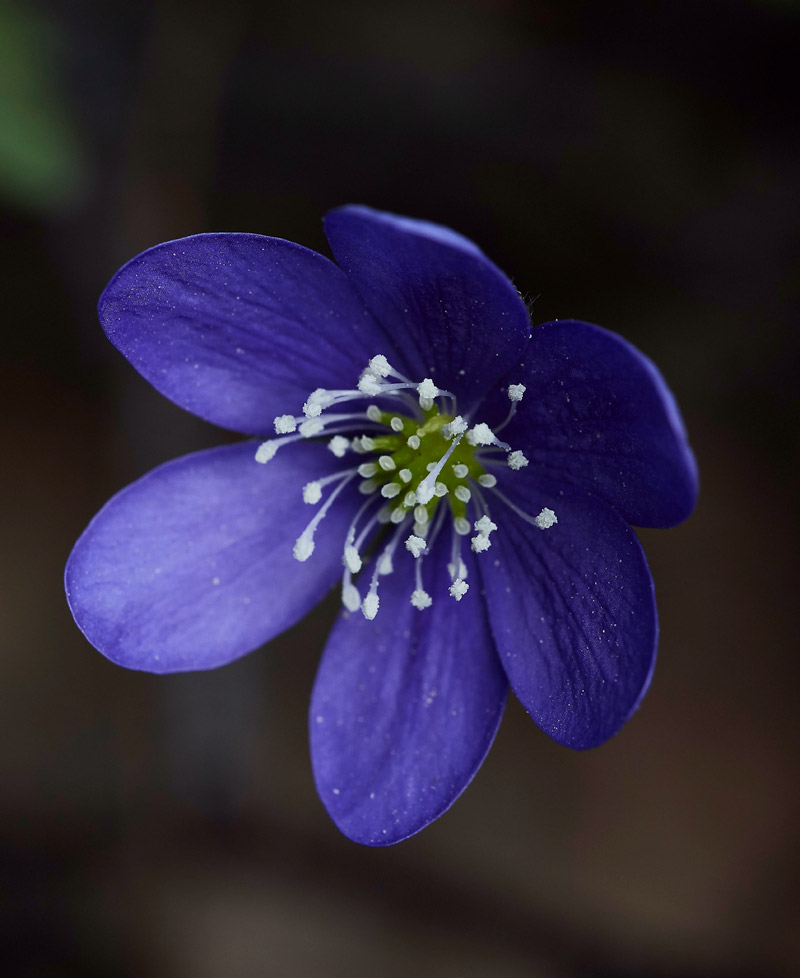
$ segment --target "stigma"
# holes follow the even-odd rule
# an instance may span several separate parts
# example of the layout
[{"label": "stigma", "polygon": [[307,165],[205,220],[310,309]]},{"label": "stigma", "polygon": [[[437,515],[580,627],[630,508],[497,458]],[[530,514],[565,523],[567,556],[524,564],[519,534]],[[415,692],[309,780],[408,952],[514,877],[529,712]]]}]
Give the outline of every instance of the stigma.
[{"label": "stigma", "polygon": [[[482,555],[492,547],[492,534],[504,530],[497,506],[509,508],[539,530],[550,530],[559,522],[553,509],[544,506],[536,517],[522,511],[499,490],[497,481],[512,477],[529,463],[524,454],[497,437],[514,416],[525,393],[525,385],[512,383],[506,390],[510,404],[509,415],[494,431],[487,423],[459,415],[456,397],[429,378],[409,379],[397,371],[383,354],[372,356],[351,390],[316,389],[309,394],[299,414],[284,413],[274,419],[275,437],[259,445],[254,460],[266,465],[284,445],[301,440],[325,440],[334,458],[342,460],[342,469],[298,488],[305,503],[319,507],[294,545],[294,558],[301,562],[313,558],[315,531],[341,494],[352,484],[365,498],[342,541],[342,602],[349,613],[359,610],[370,621],[380,612],[380,581],[394,572],[395,560],[413,560],[415,585],[408,601],[421,612],[434,603],[424,584],[424,561],[435,547],[449,547],[447,592],[457,603],[467,598],[470,587],[461,550],[468,536],[472,553]],[[358,456],[348,465],[347,456]]]}]

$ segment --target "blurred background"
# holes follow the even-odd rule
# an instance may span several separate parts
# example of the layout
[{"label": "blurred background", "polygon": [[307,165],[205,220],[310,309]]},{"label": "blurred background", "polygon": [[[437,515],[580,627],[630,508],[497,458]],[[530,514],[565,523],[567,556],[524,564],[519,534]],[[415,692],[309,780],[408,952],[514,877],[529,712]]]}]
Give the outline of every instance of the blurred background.
[{"label": "blurred background", "polygon": [[[306,975],[767,978],[799,972],[797,551],[799,234],[797,76],[800,10],[792,0],[708,0],[317,2],[0,0],[0,274],[2,278],[0,631],[0,974],[192,978]],[[339,835],[315,797],[306,745],[306,703],[336,600],[266,648],[218,672],[160,678],[119,670],[91,648],[73,624],[63,598],[62,569],[74,539],[108,496],[159,462],[232,437],[188,416],[156,394],[110,346],[96,321],[95,300],[116,267],[150,244],[204,230],[254,231],[285,237],[327,253],[320,220],[327,208],[352,201],[445,223],[474,239],[534,303],[534,320],[582,317],[622,333],[658,362],[682,407],[701,469],[702,497],[695,515],[680,529],[641,533],[657,584],[662,632],[656,678],[640,712],[608,746],[580,755],[554,745],[511,701],[495,746],[472,786],[450,812],[419,836],[388,850],[361,849]]]}]

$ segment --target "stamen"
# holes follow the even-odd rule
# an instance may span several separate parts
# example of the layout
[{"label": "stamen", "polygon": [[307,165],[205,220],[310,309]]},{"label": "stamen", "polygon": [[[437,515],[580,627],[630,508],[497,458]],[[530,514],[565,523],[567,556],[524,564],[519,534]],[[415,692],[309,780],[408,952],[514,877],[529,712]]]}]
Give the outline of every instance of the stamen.
[{"label": "stamen", "polygon": [[469,489],[465,486],[460,485],[455,488],[454,493],[455,497],[462,502],[468,503],[471,498],[471,493]]},{"label": "stamen", "polygon": [[365,618],[372,621],[377,615],[379,605],[379,600],[377,592],[379,583],[379,575],[391,573],[392,569],[392,558],[402,534],[402,528],[398,528],[382,552],[376,563],[370,583],[369,591],[361,606]]},{"label": "stamen", "polygon": [[293,549],[294,557],[299,561],[303,562],[311,556],[314,550],[314,535],[319,524],[325,516],[333,503],[346,485],[354,478],[357,473],[354,469],[343,478],[298,538]]},{"label": "stamen", "polygon": [[406,549],[411,553],[415,559],[420,557],[427,549],[427,545],[425,539],[411,534],[405,542]]},{"label": "stamen", "polygon": [[507,460],[507,463],[510,468],[515,471],[527,466],[529,462],[526,456],[521,451],[517,450],[510,453]]},{"label": "stamen", "polygon": [[386,498],[393,498],[400,494],[401,488],[400,484],[391,482],[384,485],[381,490],[382,496]]},{"label": "stamen", "polygon": [[384,378],[393,372],[391,367],[386,357],[380,354],[371,358],[369,362],[368,368],[371,373]]},{"label": "stamen", "polygon": [[407,440],[407,445],[414,450],[418,450],[420,446],[421,441],[418,435],[415,434],[410,436]]},{"label": "stamen", "polygon": [[469,470],[468,466],[462,463],[453,465],[453,468],[454,473],[458,479],[464,479],[468,474]]},{"label": "stamen", "polygon": [[342,458],[345,454],[350,446],[349,440],[343,436],[337,435],[331,439],[328,445],[329,450],[338,458]]},{"label": "stamen", "polygon": [[468,423],[459,415],[450,422],[443,425],[440,430],[443,436],[448,439],[462,434],[468,430]]},{"label": "stamen", "polygon": [[469,584],[459,577],[452,584],[449,589],[450,595],[458,601],[462,599],[469,589]]},{"label": "stamen", "polygon": [[489,488],[493,487],[497,484],[497,480],[495,476],[489,473],[484,473],[478,477],[478,482],[482,487]]},{"label": "stamen", "polygon": [[347,611],[353,613],[357,611],[361,604],[360,594],[355,586],[351,584],[344,584],[342,590],[342,601]]},{"label": "stamen", "polygon": [[394,432],[399,432],[403,431],[404,426],[403,421],[400,417],[396,416],[390,420],[390,426]]},{"label": "stamen", "polygon": [[424,610],[432,605],[432,599],[428,593],[421,588],[417,588],[412,594],[411,599],[411,605],[420,610]]},{"label": "stamen", "polygon": [[507,393],[510,401],[514,403],[522,401],[525,392],[527,388],[522,384],[513,384],[508,387]]},{"label": "stamen", "polygon": [[499,498],[521,518],[525,521],[533,525],[542,530],[546,530],[559,522],[554,511],[548,508],[543,508],[537,517],[532,517],[517,506],[496,488],[492,491]]},{"label": "stamen", "polygon": [[416,388],[419,398],[419,404],[425,410],[429,410],[433,405],[434,399],[442,393],[439,389],[430,378],[426,378]]},{"label": "stamen", "polygon": [[285,434],[294,432],[297,427],[297,422],[294,416],[286,414],[274,418],[274,427],[276,434]]},{"label": "stamen", "polygon": [[398,474],[403,483],[409,483],[412,478],[412,474],[411,470],[407,468],[402,468]]},{"label": "stamen", "polygon": [[378,459],[378,466],[385,471],[392,471],[396,469],[396,464],[393,458],[389,455],[381,455]]}]

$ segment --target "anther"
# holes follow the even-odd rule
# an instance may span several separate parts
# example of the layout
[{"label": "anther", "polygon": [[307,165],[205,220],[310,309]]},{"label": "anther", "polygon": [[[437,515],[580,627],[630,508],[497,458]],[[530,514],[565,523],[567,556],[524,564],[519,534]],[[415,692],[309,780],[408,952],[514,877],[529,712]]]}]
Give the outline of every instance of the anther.
[{"label": "anther", "polygon": [[449,588],[450,595],[458,601],[462,599],[469,589],[469,584],[460,578],[457,578],[451,585]]},{"label": "anther", "polygon": [[378,466],[385,471],[392,471],[396,469],[396,464],[391,456],[387,455],[381,455],[378,459]]},{"label": "anther", "polygon": [[428,511],[426,505],[417,505],[414,510],[414,519],[415,523],[423,525],[427,523],[429,518]]},{"label": "anther", "polygon": [[416,492],[412,491],[407,492],[403,500],[403,506],[409,508],[415,505],[417,501],[417,497]]},{"label": "anther", "polygon": [[384,485],[381,490],[381,495],[385,498],[391,499],[399,495],[401,488],[400,484],[393,482],[391,482]]},{"label": "anther", "polygon": [[480,475],[477,480],[482,487],[489,488],[493,487],[497,484],[497,480],[495,476],[489,473],[485,473]]},{"label": "anther", "polygon": [[343,561],[348,570],[353,574],[358,573],[362,566],[362,560],[356,547],[351,544],[345,547]]},{"label": "anther", "polygon": [[377,376],[385,378],[393,371],[386,357],[379,354],[370,359],[368,367],[369,371]]},{"label": "anther", "polygon": [[471,493],[469,489],[465,486],[460,486],[455,487],[454,494],[459,501],[466,503],[471,499]]},{"label": "anther", "polygon": [[536,526],[543,530],[551,527],[558,522],[557,516],[553,510],[545,507],[541,511],[537,517],[535,517],[533,521]]},{"label": "anther", "polygon": [[364,395],[372,397],[380,394],[382,387],[381,383],[375,375],[367,371],[360,378],[357,386],[359,391]]},{"label": "anther", "polygon": [[508,467],[516,471],[528,465],[529,463],[528,459],[521,451],[517,450],[510,453],[507,460]]},{"label": "anther", "polygon": [[441,427],[441,432],[444,437],[449,439],[462,434],[468,430],[468,424],[460,415],[455,417],[452,421],[446,424]]},{"label": "anther", "polygon": [[485,422],[476,425],[467,432],[466,438],[468,443],[474,446],[482,445],[484,446],[497,443],[494,433]]},{"label": "anther", "polygon": [[425,539],[411,534],[405,542],[406,549],[412,554],[414,558],[418,558],[426,551],[427,547]]},{"label": "anther", "polygon": [[418,385],[416,389],[419,396],[419,402],[421,407],[426,410],[430,409],[433,405],[433,401],[440,393],[439,389],[430,378],[426,378]]},{"label": "anther", "polygon": [[300,424],[299,429],[300,434],[305,438],[313,437],[323,431],[325,426],[324,422],[316,416],[308,420],[307,420]]},{"label": "anther", "polygon": [[380,408],[375,405],[369,405],[366,412],[368,419],[375,422],[380,422],[382,415]]},{"label": "anther", "polygon": [[355,586],[351,584],[345,584],[342,589],[342,601],[347,611],[353,613],[357,611],[361,604],[360,594]]},{"label": "anther", "polygon": [[468,474],[469,470],[468,466],[462,463],[457,464],[453,465],[453,471],[457,478],[462,479],[466,478]]},{"label": "anther", "polygon": [[420,437],[415,434],[410,436],[407,440],[408,446],[415,450],[419,449],[420,445]]},{"label": "anther", "polygon": [[297,428],[297,420],[291,415],[285,414],[274,418],[274,427],[276,434],[285,434],[294,432]]},{"label": "anther", "polygon": [[467,536],[470,532],[470,525],[468,520],[463,517],[458,517],[454,519],[453,527],[456,533],[461,536]]},{"label": "anther", "polygon": [[421,589],[417,589],[412,593],[411,600],[411,605],[420,610],[424,610],[432,605],[432,599],[428,593]]},{"label": "anther", "polygon": [[377,614],[379,607],[379,599],[377,593],[370,591],[361,604],[361,609],[364,616],[367,620],[374,620]]},{"label": "anther", "polygon": [[315,504],[319,502],[321,498],[321,486],[319,481],[312,481],[305,485],[302,491],[303,501],[308,504]]},{"label": "anther", "polygon": [[440,482],[436,482],[434,488],[434,495],[440,498],[445,496],[448,492],[448,488],[445,483]]},{"label": "anther", "polygon": [[336,457],[341,458],[343,457],[350,446],[349,440],[341,435],[337,435],[332,438],[328,444],[328,448]]},{"label": "anther", "polygon": [[370,478],[378,472],[378,467],[376,463],[369,462],[360,464],[357,470],[359,475],[364,478]]},{"label": "anther", "polygon": [[509,399],[512,403],[521,401],[526,390],[526,386],[522,384],[513,384],[508,387],[507,392]]},{"label": "anther", "polygon": [[401,432],[403,429],[403,422],[400,417],[394,416],[390,422],[390,426],[394,432]]},{"label": "anther", "polygon": [[412,474],[411,470],[407,468],[402,468],[398,474],[403,483],[409,483],[412,478]]}]

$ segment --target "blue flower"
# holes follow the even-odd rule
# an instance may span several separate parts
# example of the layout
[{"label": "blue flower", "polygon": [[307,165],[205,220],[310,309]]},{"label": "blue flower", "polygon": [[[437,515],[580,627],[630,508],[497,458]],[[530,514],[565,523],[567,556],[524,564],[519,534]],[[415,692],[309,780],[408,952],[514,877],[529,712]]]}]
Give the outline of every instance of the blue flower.
[{"label": "blue flower", "polygon": [[697,473],[676,404],[654,365],[620,337],[581,321],[554,321],[531,329],[527,310],[511,282],[471,242],[445,228],[356,206],[329,213],[325,229],[337,264],[295,243],[251,234],[203,234],[156,246],[133,259],[113,277],[98,303],[101,322],[111,341],[162,394],[209,422],[260,438],[182,457],[159,467],[112,498],[82,534],[66,566],[66,588],[71,611],[88,640],[108,658],[126,667],[160,673],[214,668],[242,656],[294,624],[340,580],[344,607],[320,663],[310,707],[311,756],[319,796],[342,833],[363,844],[390,845],[415,833],[443,813],[469,783],[489,749],[500,721],[509,685],[538,726],[559,743],[577,749],[593,748],[617,732],[636,709],[652,677],[658,631],[653,585],[640,545],[629,525],[670,527],[689,516],[697,495]]}]

